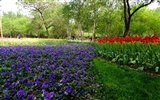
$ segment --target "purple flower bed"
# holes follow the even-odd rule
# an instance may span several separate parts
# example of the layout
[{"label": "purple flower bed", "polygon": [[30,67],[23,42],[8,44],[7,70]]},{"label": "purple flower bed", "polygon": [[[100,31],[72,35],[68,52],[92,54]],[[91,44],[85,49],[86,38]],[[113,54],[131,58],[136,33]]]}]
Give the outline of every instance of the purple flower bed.
[{"label": "purple flower bed", "polygon": [[91,95],[95,92],[96,85],[90,71],[91,67],[91,60],[96,56],[94,52],[95,49],[92,46],[88,45],[66,44],[68,45],[54,46],[22,46],[4,47],[0,47],[0,99],[11,100],[44,100],[42,99],[49,100],[61,100],[65,99],[69,100],[90,99]]}]

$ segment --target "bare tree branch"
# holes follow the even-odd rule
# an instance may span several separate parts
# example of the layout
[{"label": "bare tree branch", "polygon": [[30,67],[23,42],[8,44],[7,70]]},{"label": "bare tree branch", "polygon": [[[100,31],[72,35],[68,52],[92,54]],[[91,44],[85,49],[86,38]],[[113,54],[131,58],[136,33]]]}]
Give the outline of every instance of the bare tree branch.
[{"label": "bare tree branch", "polygon": [[140,5],[140,6],[133,11],[130,15],[132,17],[134,14],[136,12],[143,7],[147,6],[156,0],[149,0],[151,1],[145,4]]}]

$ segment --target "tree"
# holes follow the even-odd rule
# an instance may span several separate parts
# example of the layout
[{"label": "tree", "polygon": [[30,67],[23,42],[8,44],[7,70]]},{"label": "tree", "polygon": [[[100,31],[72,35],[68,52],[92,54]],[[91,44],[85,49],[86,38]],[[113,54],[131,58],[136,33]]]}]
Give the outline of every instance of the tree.
[{"label": "tree", "polygon": [[[142,1],[138,0],[137,1],[136,3],[135,0],[134,1],[134,2],[127,0],[123,0],[124,12],[124,20],[125,30],[123,34],[123,37],[127,36],[128,34],[129,36],[130,25],[131,19],[134,14],[140,9],[146,6],[147,6],[153,2],[155,0],[140,0]],[[131,8],[131,5],[134,5],[135,3],[138,4],[138,8],[137,6],[133,11],[132,13],[131,10],[132,12]]]},{"label": "tree", "polygon": [[88,0],[88,4],[90,7],[91,17],[92,15],[93,20],[93,24],[92,37],[92,41],[94,41],[96,34],[97,25],[99,12],[100,12],[100,8],[102,3],[102,1],[96,0]]},{"label": "tree", "polygon": [[74,19],[76,24],[77,24],[78,30],[78,37],[80,40],[80,37],[82,41],[83,39],[83,33],[82,24],[84,20],[83,16],[85,15],[84,12],[85,8],[87,5],[85,1],[86,0],[71,0],[69,3],[70,6],[72,10],[71,9],[72,19]]},{"label": "tree", "polygon": [[23,15],[19,13],[7,12],[8,13],[3,13],[3,18],[2,16],[3,24],[2,22],[3,26],[3,30],[4,36],[11,37],[16,37],[17,35],[17,33],[21,33],[23,37],[24,35],[25,37],[25,35],[27,32],[26,27],[27,29],[27,25],[28,27],[30,23],[30,18],[27,18],[29,17]]},{"label": "tree", "polygon": [[139,35],[144,36],[149,35],[153,36],[156,35],[160,35],[160,27],[159,29],[160,23],[160,19],[159,21],[160,15],[160,10],[159,8],[151,10],[152,9],[144,8],[143,8],[137,12],[132,18],[131,26],[130,31],[131,29],[130,33],[131,37],[133,33],[133,35]]},{"label": "tree", "polygon": [[46,30],[47,37],[49,38],[50,35],[49,31],[49,27],[50,29],[53,25],[54,26],[52,22],[53,17],[52,16],[52,15],[54,11],[53,6],[54,8],[55,4],[54,1],[48,0],[37,0],[39,1],[35,0],[18,0],[22,2],[20,3],[24,5],[23,6],[30,9],[32,13],[33,16],[37,15],[35,16],[39,15]]},{"label": "tree", "polygon": [[72,16],[71,11],[72,10],[70,4],[67,2],[65,2],[63,6],[63,11],[62,9],[63,17],[64,17],[67,29],[68,40],[72,39],[71,38],[71,34],[70,21],[72,20]]},{"label": "tree", "polygon": [[121,2],[120,4],[118,0],[106,0],[106,3],[105,1],[103,5],[104,7],[103,6],[105,18],[104,20],[105,20],[104,37],[105,36],[109,36],[111,33],[111,28],[113,21],[115,18],[116,17],[114,16],[119,17],[115,15],[116,13],[118,11],[121,4]]}]

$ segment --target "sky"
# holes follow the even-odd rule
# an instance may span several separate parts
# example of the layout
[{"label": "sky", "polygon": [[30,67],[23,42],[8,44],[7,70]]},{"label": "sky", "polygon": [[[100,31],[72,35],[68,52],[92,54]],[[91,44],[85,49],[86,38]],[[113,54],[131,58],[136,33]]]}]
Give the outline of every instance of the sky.
[{"label": "sky", "polygon": [[[7,12],[11,11],[16,13],[17,11],[18,13],[18,6],[16,4],[17,0],[1,0],[0,3],[2,11]],[[154,9],[159,5],[157,3],[153,3],[148,6],[150,9]],[[21,13],[24,14],[28,14],[28,11],[26,10],[21,10]],[[65,0],[60,0],[62,2]]]},{"label": "sky", "polygon": [[147,6],[151,9],[155,9],[159,6],[156,0],[155,2]]},{"label": "sky", "polygon": [[0,1],[2,11],[6,12],[10,11],[17,12],[18,10],[18,6],[17,8],[16,1],[18,0],[1,0],[1,3]]},{"label": "sky", "polygon": [[18,5],[16,5],[17,0],[1,0],[0,3],[2,12],[7,12],[11,11],[15,13],[19,11],[23,14],[27,14],[26,15],[30,13],[26,10],[25,9],[21,10],[18,9]]},{"label": "sky", "polygon": [[[1,7],[0,10],[1,8],[3,12],[7,12],[11,11],[16,13],[17,12],[19,11],[18,9],[18,5],[16,5],[16,2],[19,0],[1,0],[0,3]],[[28,11],[24,9],[22,10],[20,10],[21,13],[26,15],[29,14],[29,11]],[[58,0],[61,2],[67,1],[65,0]]]}]

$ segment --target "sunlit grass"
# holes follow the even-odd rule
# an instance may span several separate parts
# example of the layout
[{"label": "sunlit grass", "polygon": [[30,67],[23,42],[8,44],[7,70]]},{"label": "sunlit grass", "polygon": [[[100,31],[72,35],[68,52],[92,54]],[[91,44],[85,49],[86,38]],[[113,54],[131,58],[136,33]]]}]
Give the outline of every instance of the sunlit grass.
[{"label": "sunlit grass", "polygon": [[[4,40],[3,38],[4,44],[4,46],[8,46],[23,45],[57,45],[64,44],[68,43],[67,40],[63,39],[48,39],[34,38],[23,38],[19,39],[15,38],[5,38]],[[2,39],[0,42],[0,45],[2,45]]]},{"label": "sunlit grass", "polygon": [[96,79],[101,86],[103,86],[102,95],[106,98],[103,100],[159,100],[160,96],[160,77],[152,76],[150,76],[144,73],[140,72],[133,71],[129,69],[122,67],[121,66],[109,63],[106,61],[98,59],[95,59],[94,62],[94,71]]}]

